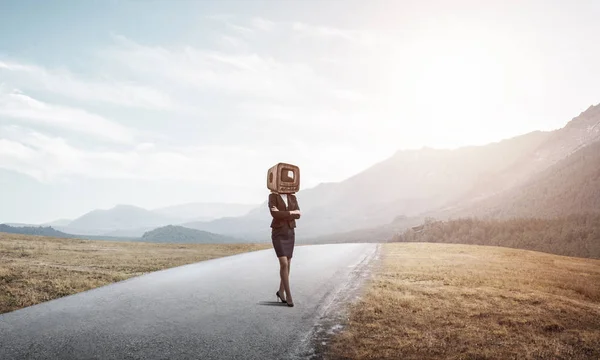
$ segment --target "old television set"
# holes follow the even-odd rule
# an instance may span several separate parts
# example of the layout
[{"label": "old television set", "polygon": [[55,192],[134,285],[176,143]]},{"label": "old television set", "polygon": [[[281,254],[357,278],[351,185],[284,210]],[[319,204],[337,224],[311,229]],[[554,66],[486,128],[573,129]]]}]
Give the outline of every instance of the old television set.
[{"label": "old television set", "polygon": [[267,186],[269,190],[283,194],[289,194],[298,192],[300,188],[300,170],[298,166],[286,163],[278,163],[269,169],[267,175]]}]

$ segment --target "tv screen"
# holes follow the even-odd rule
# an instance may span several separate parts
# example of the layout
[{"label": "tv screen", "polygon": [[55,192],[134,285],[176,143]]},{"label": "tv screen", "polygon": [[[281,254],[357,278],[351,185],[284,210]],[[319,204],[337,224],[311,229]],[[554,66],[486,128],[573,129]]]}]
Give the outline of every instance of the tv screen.
[{"label": "tv screen", "polygon": [[294,183],[295,181],[295,175],[294,170],[287,168],[283,168],[281,172],[281,181],[285,183]]}]

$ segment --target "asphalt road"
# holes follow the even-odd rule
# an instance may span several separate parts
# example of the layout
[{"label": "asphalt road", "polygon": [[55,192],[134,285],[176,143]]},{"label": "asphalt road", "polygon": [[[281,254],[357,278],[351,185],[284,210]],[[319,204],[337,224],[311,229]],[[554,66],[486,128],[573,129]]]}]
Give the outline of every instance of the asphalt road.
[{"label": "asphalt road", "polygon": [[0,315],[0,359],[262,359],[286,359],[298,354],[299,348],[306,345],[307,337],[321,317],[329,308],[342,306],[334,300],[357,281],[357,274],[365,271],[377,251],[377,244],[336,244],[326,245],[296,246],[291,269],[291,283],[295,307],[277,305],[275,293],[279,285],[278,262],[272,249],[221,258],[152,273],[81,293]]}]

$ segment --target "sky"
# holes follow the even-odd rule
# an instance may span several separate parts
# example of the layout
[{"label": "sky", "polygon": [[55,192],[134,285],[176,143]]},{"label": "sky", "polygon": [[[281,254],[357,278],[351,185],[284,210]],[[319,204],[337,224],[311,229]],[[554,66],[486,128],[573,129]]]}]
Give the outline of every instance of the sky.
[{"label": "sky", "polygon": [[402,150],[428,147],[445,149],[490,143],[532,131],[559,129],[589,106],[600,103],[600,21],[600,1],[291,1],[207,1],[69,1],[53,2],[0,0],[0,222],[40,223],[61,218],[75,218],[88,211],[123,204],[152,208],[191,202],[262,203],[267,196],[266,169],[280,161],[300,165],[303,190],[324,182],[341,181]]}]

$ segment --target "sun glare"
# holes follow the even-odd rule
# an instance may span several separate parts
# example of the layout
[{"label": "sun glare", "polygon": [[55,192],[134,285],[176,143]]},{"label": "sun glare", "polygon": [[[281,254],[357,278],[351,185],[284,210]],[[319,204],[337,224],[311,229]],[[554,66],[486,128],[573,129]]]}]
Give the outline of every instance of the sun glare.
[{"label": "sun glare", "polygon": [[469,41],[460,42],[449,36],[445,38],[424,38],[404,54],[410,54],[411,60],[398,61],[400,69],[391,72],[395,74],[391,85],[396,87],[396,97],[406,99],[403,112],[408,112],[408,118],[420,123],[419,128],[435,127],[437,133],[430,136],[429,145],[437,147],[452,147],[489,141],[494,139],[493,130],[484,126],[484,121],[504,97],[508,85],[505,79],[509,68],[506,52],[502,52],[497,43],[481,46],[482,42],[474,38]]}]

